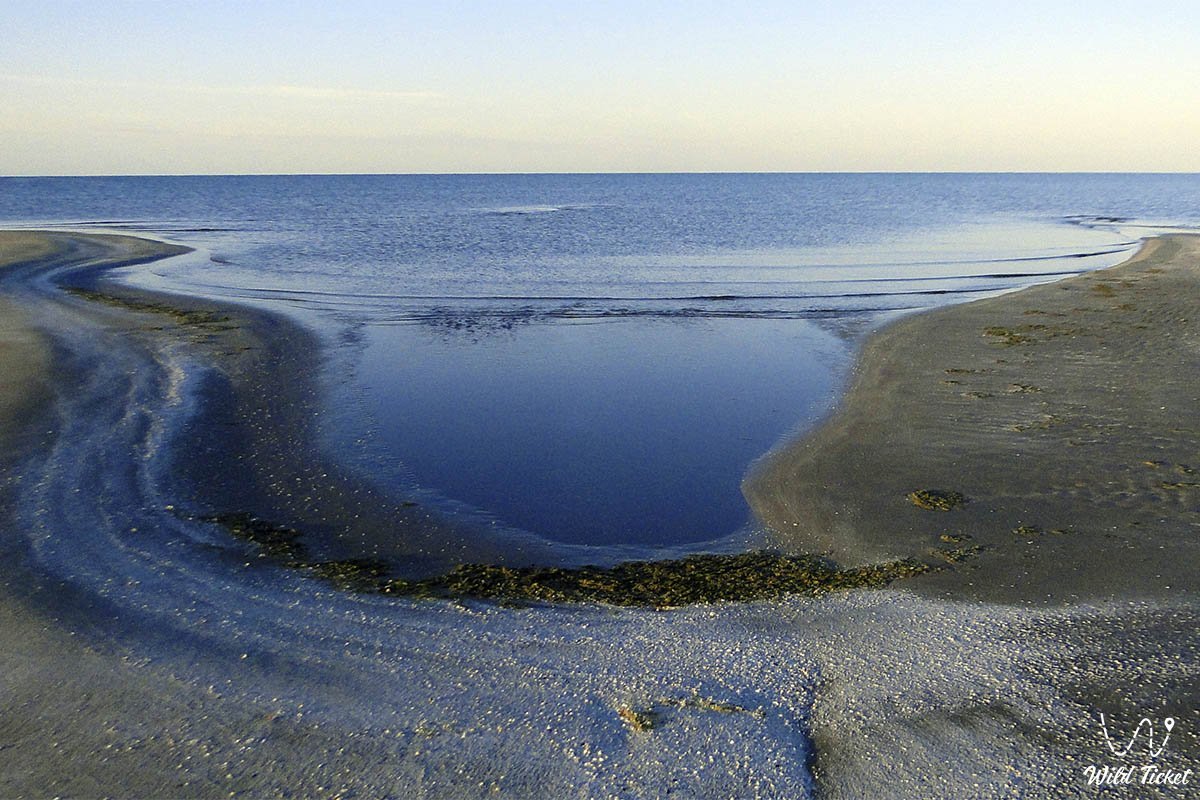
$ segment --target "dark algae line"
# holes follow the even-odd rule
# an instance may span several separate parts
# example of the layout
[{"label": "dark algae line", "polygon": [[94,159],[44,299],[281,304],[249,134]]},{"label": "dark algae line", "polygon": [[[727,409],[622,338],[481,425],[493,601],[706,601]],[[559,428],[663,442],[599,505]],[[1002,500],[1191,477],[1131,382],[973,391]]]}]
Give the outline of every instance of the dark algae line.
[{"label": "dark algae line", "polygon": [[393,577],[389,563],[378,559],[312,560],[299,530],[273,524],[247,513],[227,513],[191,517],[196,521],[217,524],[236,537],[255,544],[258,556],[316,577],[347,591],[422,598],[470,598],[500,602],[597,603],[619,606],[666,608],[717,602],[748,602],[794,595],[818,596],[832,591],[882,587],[895,580],[930,572],[934,567],[913,558],[851,568],[841,568],[829,559],[813,555],[787,555],[763,549],[739,554],[700,554],[672,560],[627,561],[610,567],[511,567],[483,564],[462,564],[442,575],[414,580]]}]

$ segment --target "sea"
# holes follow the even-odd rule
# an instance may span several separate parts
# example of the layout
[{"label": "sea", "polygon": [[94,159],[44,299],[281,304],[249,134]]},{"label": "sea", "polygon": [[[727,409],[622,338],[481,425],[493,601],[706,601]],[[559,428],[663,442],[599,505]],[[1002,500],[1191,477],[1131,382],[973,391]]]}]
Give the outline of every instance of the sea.
[{"label": "sea", "polygon": [[190,245],[195,254],[121,270],[119,279],[136,286],[239,303],[285,315],[319,335],[328,421],[324,444],[333,456],[389,491],[437,504],[445,511],[565,545],[615,547],[637,556],[742,547],[757,530],[739,484],[760,457],[820,423],[848,385],[858,347],[869,332],[904,314],[1002,293],[1121,262],[1151,233],[1200,227],[1200,176],[1169,174],[539,174],[0,178],[0,226],[136,233]]}]

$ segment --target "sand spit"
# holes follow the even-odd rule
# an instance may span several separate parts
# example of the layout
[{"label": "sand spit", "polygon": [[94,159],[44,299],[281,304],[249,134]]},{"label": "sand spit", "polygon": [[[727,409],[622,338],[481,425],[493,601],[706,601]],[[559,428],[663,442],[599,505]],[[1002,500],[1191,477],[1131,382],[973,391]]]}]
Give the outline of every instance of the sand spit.
[{"label": "sand spit", "polygon": [[1196,598],[1200,586],[1200,321],[1200,237],[1171,236],[1149,240],[1133,259],[1115,268],[904,319],[871,338],[862,357],[854,385],[832,418],[818,432],[768,455],[744,484],[745,495],[784,547],[802,552],[826,552],[847,563],[920,556],[951,541],[980,550],[967,566],[932,573],[909,584],[914,590],[935,596],[1025,604],[1104,600]]},{"label": "sand spit", "polygon": [[[21,383],[18,432],[3,442],[6,489],[0,528],[0,797],[662,797],[1088,797],[1087,767],[1149,765],[1177,775],[1200,764],[1200,641],[1195,592],[1029,608],[935,596],[1000,570],[997,547],[898,585],[923,585],[922,593],[890,589],[658,610],[583,604],[510,607],[468,599],[428,600],[343,591],[301,570],[285,569],[215,523],[199,523],[163,492],[162,474],[235,500],[260,496],[279,525],[325,513],[331,529],[371,502],[324,508],[294,444],[316,430],[293,425],[287,407],[313,415],[315,386],[301,379],[274,387],[253,378],[303,366],[302,348],[279,340],[301,334],[269,318],[183,298],[166,301],[103,284],[105,265],[167,254],[154,244],[52,233],[50,251],[21,256],[0,274],[0,295],[23,315],[3,317],[29,344],[25,351],[53,354],[43,389],[54,403],[33,402]],[[899,507],[934,519],[953,519],[990,501],[977,487],[927,474],[928,481],[900,486]],[[1113,756],[1101,731],[1100,714],[1126,743],[1143,716],[1155,723],[1162,751],[1152,759],[1142,738],[1129,758]],[[1182,797],[1195,792],[1195,775],[1188,785],[1113,785],[1108,796]],[[1046,329],[983,334],[1003,358]],[[953,554],[986,536],[957,527],[939,532],[934,547]],[[162,420],[190,413],[203,424],[165,448]],[[1051,538],[1058,523],[1030,517],[1016,536]],[[67,268],[96,278],[64,293],[50,278]],[[1011,393],[1016,399],[1051,391],[1047,382]],[[283,430],[293,438],[273,446],[265,432]],[[1146,348],[1157,333],[1148,327],[1139,334]],[[1130,548],[1122,560],[1155,557]],[[1166,717],[1174,722],[1168,743],[1161,739]]]},{"label": "sand spit", "polygon": [[[59,336],[59,348],[80,354],[80,330],[104,331],[137,357],[143,371],[159,371],[158,387],[144,386],[147,395],[163,390],[158,400],[174,407],[187,406],[186,419],[162,455],[172,483],[169,501],[175,510],[203,514],[250,513],[305,532],[305,544],[321,559],[382,559],[407,577],[437,573],[467,561],[522,565],[568,561],[571,555],[533,537],[509,536],[484,522],[448,521],[442,513],[412,499],[392,497],[326,458],[322,448],[319,340],[292,321],[244,307],[129,288],[108,277],[113,267],[183,253],[186,249],[131,237],[47,233],[62,253],[27,265],[29,274],[55,272],[54,286],[44,278],[23,291],[26,304],[53,311],[48,327]],[[100,351],[85,354],[74,371],[105,366]],[[76,404],[72,390],[59,391],[60,398]],[[63,340],[67,329],[77,334],[74,344]]]}]

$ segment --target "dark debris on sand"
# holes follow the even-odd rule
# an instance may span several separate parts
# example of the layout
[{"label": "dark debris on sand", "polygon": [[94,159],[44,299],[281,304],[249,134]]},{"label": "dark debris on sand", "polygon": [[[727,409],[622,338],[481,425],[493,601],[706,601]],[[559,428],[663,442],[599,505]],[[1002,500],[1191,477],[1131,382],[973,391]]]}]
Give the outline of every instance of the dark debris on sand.
[{"label": "dark debris on sand", "polygon": [[408,597],[437,598],[474,598],[498,602],[593,603],[660,608],[719,602],[746,602],[796,595],[814,596],[833,591],[885,586],[895,580],[928,572],[932,567],[917,560],[902,560],[845,569],[825,558],[811,555],[786,555],[764,550],[737,554],[702,554],[674,560],[632,561],[609,567],[510,567],[482,564],[463,564],[442,575],[414,580],[392,577],[389,564],[373,559],[311,561],[299,531],[270,523],[245,513],[203,515],[193,519],[220,525],[236,537],[256,544],[259,555],[329,582],[344,590]]},{"label": "dark debris on sand", "polygon": [[956,491],[935,489],[919,489],[909,493],[907,497],[912,504],[924,510],[949,511],[967,502],[967,498],[961,493]]}]

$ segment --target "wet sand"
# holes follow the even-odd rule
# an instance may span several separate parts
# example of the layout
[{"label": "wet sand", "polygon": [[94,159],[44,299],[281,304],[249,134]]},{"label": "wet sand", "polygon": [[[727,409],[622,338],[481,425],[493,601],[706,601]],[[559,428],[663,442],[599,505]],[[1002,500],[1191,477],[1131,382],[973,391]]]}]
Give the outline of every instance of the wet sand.
[{"label": "wet sand", "polygon": [[[127,236],[51,233],[40,238],[44,252],[33,260],[14,250],[14,263],[21,262],[22,274],[10,277],[9,285],[27,307],[47,311],[41,334],[36,321],[10,317],[14,332],[48,343],[47,332],[93,328],[111,333],[149,369],[203,373],[188,390],[194,392],[194,417],[172,445],[173,505],[177,514],[249,514],[282,527],[301,528],[313,559],[379,559],[404,576],[429,576],[464,562],[527,564],[569,560],[571,554],[558,552],[531,537],[504,536],[482,522],[448,521],[441,512],[413,499],[391,496],[377,490],[367,477],[333,463],[324,455],[321,422],[321,344],[315,335],[285,318],[244,307],[129,288],[109,277],[113,268],[186,253],[188,248]],[[58,394],[70,394],[72,376],[51,372],[46,378],[58,384]],[[31,352],[13,355],[30,376],[37,372]],[[100,353],[87,353],[74,372],[99,367]],[[31,277],[52,272],[66,292]],[[22,243],[37,242],[36,233],[20,233]]]},{"label": "wet sand", "polygon": [[[91,560],[112,570],[107,580],[136,587],[140,580],[122,570],[130,564],[103,561],[122,524],[107,512],[113,506],[141,507],[151,500],[120,479],[127,462],[142,460],[139,437],[124,439],[115,421],[138,416],[146,399],[170,389],[164,358],[182,348],[198,365],[221,363],[205,384],[206,402],[173,465],[178,477],[176,502],[249,508],[287,521],[303,518],[312,530],[324,519],[312,509],[338,489],[314,453],[311,417],[315,379],[295,372],[300,354],[314,352],[316,343],[283,321],[245,309],[235,311],[200,300],[128,290],[106,280],[111,269],[183,254],[189,249],[130,236],[0,230],[0,797],[103,797],[328,796],[362,781],[354,775],[368,756],[375,765],[395,754],[389,742],[347,753],[347,730],[305,720],[304,703],[230,697],[227,643],[195,644],[180,657],[176,643],[194,633],[185,627],[156,626],[79,575],[63,575],[42,565],[31,526],[40,516],[23,513],[24,495],[54,472],[54,455],[69,431],[79,398],[93,393],[112,416],[77,421],[104,441],[84,459],[96,462],[79,473],[102,478],[74,487],[80,566]],[[322,552],[375,550],[364,525],[347,525],[329,533]],[[239,681],[248,678],[256,693],[275,683],[260,664],[239,664]],[[418,534],[438,529],[422,523],[420,509],[405,509],[388,520]],[[330,503],[320,512],[356,520],[356,509]],[[173,510],[147,509],[166,529]],[[148,395],[125,377],[147,374]],[[376,499],[366,492],[347,501],[367,505]],[[48,536],[62,536],[65,531],[47,524]]]},{"label": "wet sand", "polygon": [[[1194,308],[1195,264],[1188,239],[1155,240],[1128,266],[900,322],[871,340],[859,382],[829,426],[766,462],[776,475],[756,505],[788,533],[783,544],[866,562],[916,554],[947,566],[889,589],[656,611],[594,605],[507,607],[466,600],[399,600],[348,593],[282,569],[212,529],[196,542],[176,532],[181,520],[127,463],[153,457],[143,444],[154,418],[124,430],[145,406],[170,397],[175,366],[208,371],[196,418],[170,463],[195,493],[178,502],[259,503],[283,523],[328,524],[329,544],[367,552],[378,539],[349,519],[376,506],[375,495],[331,501],[347,487],[308,458],[318,430],[314,343],[279,319],[205,302],[130,292],[103,280],[104,268],[181,251],[136,239],[51,234],[47,251],[28,238],[0,278],[5,313],[0,358],[31,378],[6,387],[13,422],[0,442],[6,487],[0,523],[0,796],[413,796],[436,797],[690,796],[825,797],[1072,797],[1089,794],[1081,768],[1110,761],[1096,724],[1102,711],[1127,735],[1141,715],[1179,720],[1161,765],[1180,770],[1200,764],[1199,647],[1192,551],[1165,535],[1116,530],[1131,577],[1116,574],[1082,524],[1130,506],[1127,525],[1150,516],[1167,531],[1193,530],[1196,510],[1186,471],[1195,455],[1194,396],[1196,340],[1183,309]],[[1076,339],[1076,356],[1054,351],[1063,364],[1106,364],[1106,380],[1059,389],[1035,353]],[[1108,462],[1082,459],[1123,426],[1138,425],[1150,455],[1127,441]],[[961,492],[968,502],[945,512],[914,507],[906,495],[919,488]],[[449,537],[442,560],[462,559],[465,540],[436,520],[409,529]],[[36,284],[44,272],[70,268],[83,296]],[[1083,504],[1103,505],[1061,522],[1065,475]],[[937,450],[955,454],[948,466],[917,448],[941,427],[953,429]],[[1118,787],[1115,796],[1185,796],[1189,788]],[[835,525],[825,538],[791,523],[823,514]],[[1172,592],[1141,583],[1151,570],[1180,582]],[[927,405],[941,410],[924,424],[895,412]],[[1039,449],[997,446],[1032,430]],[[397,519],[419,521],[430,512],[396,503]],[[1021,468],[1036,457],[1056,466],[1045,474]],[[859,453],[871,440],[846,438],[881,432],[880,449]],[[840,440],[847,464],[825,463]],[[946,551],[985,548],[947,564]],[[847,502],[849,474],[865,502]],[[856,428],[845,427],[858,404],[866,404]],[[1157,401],[1160,417],[1134,418]]]},{"label": "wet sand", "polygon": [[[813,435],[787,445],[764,459],[743,486],[748,500],[787,550],[828,553],[848,563],[923,556],[948,545],[978,554],[950,568],[913,580],[907,588],[933,596],[1020,604],[1197,597],[1200,584],[1200,354],[1200,237],[1169,236],[1149,240],[1133,259],[1116,267],[994,298],[906,318],[872,337],[861,358],[853,385],[833,417]],[[932,489],[966,500],[948,510],[921,508],[909,494]]]},{"label": "wet sand", "polygon": [[[0,459],[4,451],[13,452],[16,438],[27,434],[22,420],[27,419],[32,409],[46,398],[48,389],[46,381],[50,368],[50,353],[47,341],[30,327],[30,321],[17,305],[0,296],[0,442],[5,445],[0,451]],[[8,232],[0,232],[0,271],[12,264],[35,260],[48,254],[52,247],[44,238],[31,234]]]}]

